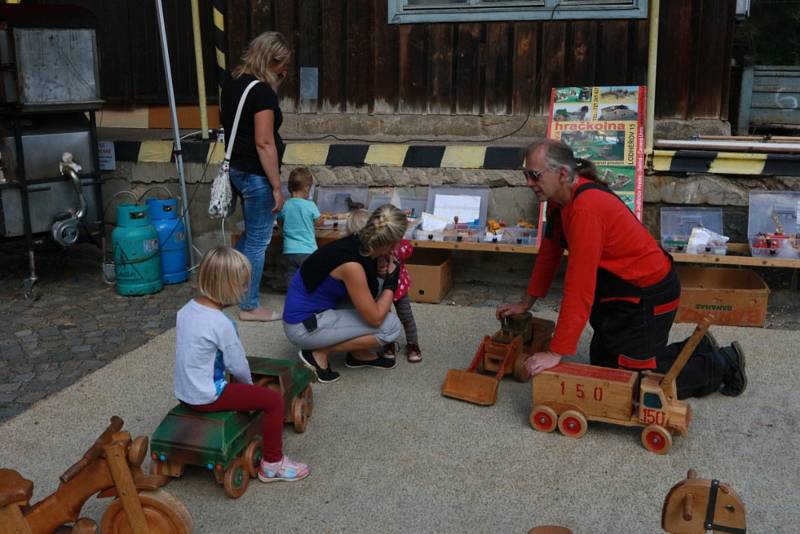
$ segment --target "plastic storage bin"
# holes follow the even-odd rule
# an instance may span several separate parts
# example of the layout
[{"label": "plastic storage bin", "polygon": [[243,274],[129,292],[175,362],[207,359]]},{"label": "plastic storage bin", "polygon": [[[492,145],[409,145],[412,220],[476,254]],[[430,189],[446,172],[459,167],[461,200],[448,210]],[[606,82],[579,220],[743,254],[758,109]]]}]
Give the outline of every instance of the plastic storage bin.
[{"label": "plastic storage bin", "polygon": [[[400,209],[407,212],[407,216],[410,218],[417,218],[421,217],[421,213],[426,210],[427,198],[406,197],[402,196],[399,197],[400,203]],[[372,211],[382,205],[391,203],[391,195],[376,195],[371,198],[367,210]]]},{"label": "plastic storage bin", "polygon": [[[661,209],[660,217],[661,221],[661,244],[664,249],[670,252],[685,252],[693,228],[698,227],[706,228],[718,234],[723,234],[723,213],[721,208],[696,208],[666,207]],[[713,253],[726,253],[715,248],[706,252]]]},{"label": "plastic storage bin", "polygon": [[800,258],[800,227],[797,222],[800,217],[800,192],[790,191],[775,192],[771,191],[752,191],[749,198],[748,229],[748,236],[752,256],[768,256],[795,259]]},{"label": "plastic storage bin", "polygon": [[476,224],[481,227],[486,227],[488,206],[490,192],[489,188],[473,187],[429,187],[425,211],[445,218],[449,221],[453,221],[453,216],[458,216],[458,223]]},{"label": "plastic storage bin", "polygon": [[317,194],[316,203],[321,214],[345,214],[356,207],[359,203],[361,208],[368,208],[368,191],[367,187],[357,186],[321,186],[317,188]]}]

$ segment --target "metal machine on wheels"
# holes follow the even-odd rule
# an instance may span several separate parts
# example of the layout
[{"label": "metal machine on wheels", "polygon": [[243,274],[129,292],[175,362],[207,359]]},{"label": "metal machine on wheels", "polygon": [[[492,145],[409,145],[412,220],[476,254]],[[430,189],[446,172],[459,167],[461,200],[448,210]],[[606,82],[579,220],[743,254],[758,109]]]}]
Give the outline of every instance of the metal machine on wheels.
[{"label": "metal machine on wheels", "polygon": [[101,105],[94,15],[84,9],[68,6],[1,5],[0,10],[0,236],[4,239],[26,239],[30,275],[24,282],[25,298],[33,297],[36,279],[35,245],[49,239],[66,248],[90,235],[104,241],[101,184],[95,112]]}]

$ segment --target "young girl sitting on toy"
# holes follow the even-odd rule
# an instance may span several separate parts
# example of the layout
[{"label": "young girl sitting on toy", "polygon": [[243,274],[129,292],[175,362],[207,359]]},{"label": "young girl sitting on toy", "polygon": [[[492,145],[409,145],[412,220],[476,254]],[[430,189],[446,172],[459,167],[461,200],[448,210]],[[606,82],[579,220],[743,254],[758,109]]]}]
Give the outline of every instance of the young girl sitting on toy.
[{"label": "young girl sitting on toy", "polygon": [[[379,257],[377,261],[378,273],[381,277],[387,274],[389,262],[392,258],[398,262],[400,271],[397,288],[394,297],[394,305],[396,313],[404,328],[406,339],[406,356],[408,361],[412,363],[420,362],[422,358],[421,352],[418,342],[417,329],[411,306],[411,302],[408,293],[410,286],[410,277],[404,263],[409,259],[413,252],[413,247],[408,240],[403,239],[394,249],[391,255]],[[348,214],[346,229],[348,234],[356,233],[365,226],[370,216],[369,212],[365,210],[355,210]],[[390,359],[394,359],[396,353],[395,342],[386,344],[383,348],[383,356]]]},{"label": "young girl sitting on toy", "polygon": [[[178,311],[176,330],[176,363],[174,373],[174,393],[181,402],[200,412],[259,410],[263,412],[261,427],[262,440],[262,459],[258,476],[262,482],[295,481],[305,478],[310,472],[308,465],[289,459],[282,451],[284,404],[281,394],[269,388],[253,385],[249,365],[234,322],[221,311],[225,306],[238,303],[248,289],[251,270],[250,263],[244,255],[229,247],[217,247],[208,251],[201,260],[198,276],[198,286],[201,296],[191,300]],[[226,370],[236,379],[236,383],[228,383],[225,374]]]}]

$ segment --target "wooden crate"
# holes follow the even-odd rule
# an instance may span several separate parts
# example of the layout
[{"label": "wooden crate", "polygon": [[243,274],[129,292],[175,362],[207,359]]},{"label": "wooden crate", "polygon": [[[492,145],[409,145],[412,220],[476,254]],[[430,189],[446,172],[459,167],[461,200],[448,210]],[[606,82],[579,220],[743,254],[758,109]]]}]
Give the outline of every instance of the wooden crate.
[{"label": "wooden crate", "polygon": [[577,363],[564,362],[535,376],[532,382],[532,394],[533,406],[545,404],[555,409],[558,414],[567,409],[576,408],[582,411],[587,418],[601,417],[624,420],[630,419],[633,412],[633,403],[638,377],[637,373],[621,369],[612,369]]}]

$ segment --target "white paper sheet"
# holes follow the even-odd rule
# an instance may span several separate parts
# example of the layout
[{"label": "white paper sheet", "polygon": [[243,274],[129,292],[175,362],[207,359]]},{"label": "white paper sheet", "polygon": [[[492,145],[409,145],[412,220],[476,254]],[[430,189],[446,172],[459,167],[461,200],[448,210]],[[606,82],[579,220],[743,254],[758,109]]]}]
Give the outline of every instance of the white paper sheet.
[{"label": "white paper sheet", "polygon": [[448,223],[447,220],[426,212],[422,212],[421,223],[423,231],[443,231]]},{"label": "white paper sheet", "polygon": [[453,223],[454,217],[458,217],[459,223],[470,223],[480,219],[481,196],[435,194],[433,214],[445,220],[449,223]]}]

